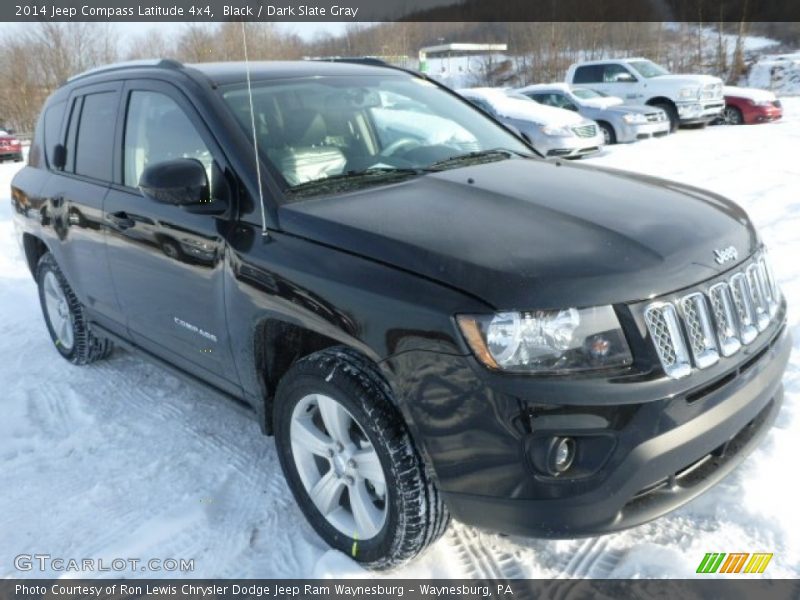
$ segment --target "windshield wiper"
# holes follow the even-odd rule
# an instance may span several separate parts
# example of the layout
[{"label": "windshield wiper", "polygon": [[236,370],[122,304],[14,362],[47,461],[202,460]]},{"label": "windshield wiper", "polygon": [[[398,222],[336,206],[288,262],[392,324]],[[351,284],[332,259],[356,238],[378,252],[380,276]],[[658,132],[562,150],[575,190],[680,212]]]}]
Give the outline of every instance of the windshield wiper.
[{"label": "windshield wiper", "polygon": [[422,175],[435,169],[425,168],[372,167],[362,170],[354,170],[310,181],[291,187],[288,191],[292,194],[301,194],[313,191],[323,191],[341,189],[366,184],[387,182]]},{"label": "windshield wiper", "polygon": [[454,156],[434,162],[427,168],[436,169],[455,166],[477,162],[485,161],[489,162],[511,158],[515,156],[532,159],[533,155],[515,150],[503,148],[494,148],[485,150],[475,151],[464,154]]}]

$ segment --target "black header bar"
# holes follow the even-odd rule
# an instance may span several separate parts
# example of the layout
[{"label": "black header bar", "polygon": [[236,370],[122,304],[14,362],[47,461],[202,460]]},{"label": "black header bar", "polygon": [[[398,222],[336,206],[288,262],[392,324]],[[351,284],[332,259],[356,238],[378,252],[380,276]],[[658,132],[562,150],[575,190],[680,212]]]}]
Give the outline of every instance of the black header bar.
[{"label": "black header bar", "polygon": [[617,22],[653,21],[717,23],[721,21],[777,22],[800,21],[800,2],[793,0],[506,0],[497,3],[484,0],[25,0],[4,0],[0,5],[0,20],[12,22],[59,21],[129,22],[138,21],[214,22],[235,21],[262,22],[300,22],[307,21],[356,22],[401,21],[434,22],[524,22],[549,21],[576,22]]}]

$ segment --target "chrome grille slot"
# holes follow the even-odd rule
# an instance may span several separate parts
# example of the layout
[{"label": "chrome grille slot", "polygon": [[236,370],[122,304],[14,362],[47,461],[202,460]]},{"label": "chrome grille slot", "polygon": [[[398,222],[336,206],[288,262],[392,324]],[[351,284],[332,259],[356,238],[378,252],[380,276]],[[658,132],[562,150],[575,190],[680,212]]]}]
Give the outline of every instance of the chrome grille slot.
[{"label": "chrome grille slot", "polygon": [[733,355],[740,349],[741,344],[736,323],[736,319],[730,287],[724,282],[712,285],[709,291],[709,297],[716,326],[721,355],[727,357]]},{"label": "chrome grille slot", "polygon": [[656,348],[660,361],[665,372],[669,377],[677,379],[690,375],[691,369],[688,351],[682,335],[676,309],[672,303],[654,303],[645,308],[645,318],[647,326]]},{"label": "chrome grille slot", "polygon": [[762,289],[767,303],[769,318],[771,319],[777,312],[779,304],[779,298],[774,279],[766,259],[763,256],[759,258],[757,265],[758,267],[759,279],[762,285]]},{"label": "chrome grille slot", "polygon": [[752,264],[746,270],[746,276],[747,284],[755,313],[755,322],[758,332],[762,332],[768,327],[769,321],[769,311],[762,284],[759,275],[757,264]]},{"label": "chrome grille slot", "polygon": [[583,138],[589,138],[594,137],[597,133],[597,129],[595,125],[587,125],[583,126],[579,126],[572,129],[576,136]]},{"label": "chrome grille slot", "polygon": [[645,323],[666,376],[676,379],[690,375],[692,368],[705,369],[719,362],[721,357],[730,357],[737,353],[743,345],[751,344],[759,334],[767,329],[781,307],[781,294],[764,253],[760,252],[726,280],[718,279],[709,286],[701,285],[694,291],[679,298],[671,296],[662,301],[651,302],[644,309]]},{"label": "chrome grille slot", "polygon": [[718,362],[719,356],[715,333],[712,327],[708,305],[703,294],[698,292],[685,296],[681,301],[681,307],[684,318],[684,323],[695,364],[700,369],[706,368]]},{"label": "chrome grille slot", "polygon": [[752,305],[751,297],[745,277],[743,273],[738,273],[731,277],[730,284],[739,324],[740,341],[746,345],[751,343],[756,337],[758,332],[755,325],[755,311]]}]

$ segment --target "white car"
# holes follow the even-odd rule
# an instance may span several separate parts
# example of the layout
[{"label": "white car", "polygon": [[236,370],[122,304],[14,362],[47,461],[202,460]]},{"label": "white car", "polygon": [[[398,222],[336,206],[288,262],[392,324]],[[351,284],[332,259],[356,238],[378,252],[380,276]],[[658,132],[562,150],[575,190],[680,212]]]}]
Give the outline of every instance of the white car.
[{"label": "white car", "polygon": [[626,104],[633,105],[645,104],[660,108],[667,113],[673,130],[680,125],[705,125],[716,119],[724,109],[723,82],[718,78],[706,75],[677,75],[645,58],[628,58],[579,62],[570,66],[567,72],[566,81],[569,85],[587,87],[623,99]]},{"label": "white car", "polygon": [[498,120],[519,130],[539,153],[547,157],[577,158],[599,152],[604,144],[604,136],[597,123],[574,112],[542,105],[520,94],[506,90],[493,88],[474,88],[458,90],[459,94]]}]

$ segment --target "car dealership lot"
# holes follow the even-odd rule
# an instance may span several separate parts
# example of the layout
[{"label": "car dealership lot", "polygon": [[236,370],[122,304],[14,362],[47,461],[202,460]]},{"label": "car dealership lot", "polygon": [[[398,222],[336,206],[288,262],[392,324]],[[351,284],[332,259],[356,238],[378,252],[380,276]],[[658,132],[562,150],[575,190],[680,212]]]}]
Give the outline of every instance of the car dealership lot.
[{"label": "car dealership lot", "polygon": [[[14,556],[40,553],[65,558],[194,559],[193,577],[296,577],[364,574],[347,556],[329,550],[306,524],[281,475],[274,446],[239,407],[223,403],[127,353],[118,350],[110,360],[80,369],[67,364],[51,346],[39,309],[35,286],[20,256],[10,220],[8,185],[19,164],[0,164],[0,412],[0,576],[58,576],[58,572],[15,571]],[[628,532],[588,540],[552,541],[504,538],[455,524],[444,538],[418,561],[392,574],[398,576],[547,577],[551,576],[691,577],[706,552],[774,552],[766,576],[800,576],[800,514],[796,509],[798,486],[793,472],[800,445],[800,353],[795,351],[787,371],[785,404],[774,428],[760,448],[727,480],[689,505],[661,519]],[[790,307],[789,320],[796,350],[800,349],[800,162],[800,98],[786,98],[784,121],[765,125],[684,130],[667,138],[611,147],[586,163],[638,171],[708,188],[738,201],[749,211],[771,251],[771,260]],[[147,576],[170,576],[176,573],[148,571]]]}]

